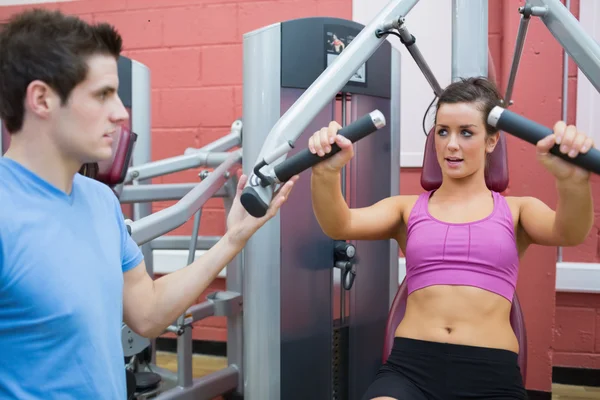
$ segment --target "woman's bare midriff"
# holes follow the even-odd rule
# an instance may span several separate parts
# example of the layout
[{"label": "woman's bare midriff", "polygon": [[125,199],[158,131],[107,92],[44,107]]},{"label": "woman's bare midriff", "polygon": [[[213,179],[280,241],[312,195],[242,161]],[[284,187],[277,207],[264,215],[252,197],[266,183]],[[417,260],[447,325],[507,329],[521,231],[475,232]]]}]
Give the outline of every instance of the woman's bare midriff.
[{"label": "woman's bare midriff", "polygon": [[519,353],[519,344],[510,323],[511,303],[505,298],[490,292],[475,287],[442,285],[424,288],[411,293],[407,300],[407,304],[404,318],[396,330],[395,336],[429,341],[503,349]]}]

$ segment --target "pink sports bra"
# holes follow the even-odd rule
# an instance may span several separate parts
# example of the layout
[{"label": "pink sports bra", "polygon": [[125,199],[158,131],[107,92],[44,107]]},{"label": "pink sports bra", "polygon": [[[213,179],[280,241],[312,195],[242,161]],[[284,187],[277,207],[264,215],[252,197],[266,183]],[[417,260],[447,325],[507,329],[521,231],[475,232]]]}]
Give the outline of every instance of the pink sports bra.
[{"label": "pink sports bra", "polygon": [[468,223],[449,223],[438,220],[429,213],[428,202],[434,191],[430,191],[420,195],[409,217],[407,228],[406,257],[406,274],[408,293],[433,285],[461,285],[478,287],[500,295],[512,302],[517,280],[519,264],[519,257],[514,230],[512,215],[506,200],[498,192],[492,192],[495,207],[487,218]]}]

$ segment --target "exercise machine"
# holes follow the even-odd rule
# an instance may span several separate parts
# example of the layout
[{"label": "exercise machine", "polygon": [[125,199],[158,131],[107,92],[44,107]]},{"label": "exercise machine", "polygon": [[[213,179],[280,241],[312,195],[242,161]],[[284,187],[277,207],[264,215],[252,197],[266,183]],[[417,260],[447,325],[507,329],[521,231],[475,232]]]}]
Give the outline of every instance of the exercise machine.
[{"label": "exercise machine", "polygon": [[[244,329],[246,342],[253,345],[244,349],[245,377],[244,396],[249,399],[340,398],[359,399],[381,363],[388,355],[395,328],[402,318],[406,301],[405,282],[394,293],[385,329],[378,324],[382,305],[369,303],[370,316],[365,322],[359,306],[367,295],[359,289],[364,279],[371,283],[371,275],[392,274],[389,268],[398,268],[391,258],[374,263],[370,251],[386,252],[381,248],[365,248],[362,243],[355,243],[356,281],[346,295],[355,306],[339,325],[328,313],[339,246],[346,246],[323,237],[310,209],[308,174],[304,174],[288,204],[252,238],[244,251],[245,281]],[[244,59],[244,112],[245,138],[252,138],[252,143],[244,143],[244,171],[250,175],[242,201],[248,212],[256,216],[263,215],[279,180],[276,171],[282,168],[295,169],[287,162],[297,150],[296,143],[306,143],[307,136],[334,118],[331,102],[350,91],[349,87],[366,64],[367,75],[370,61],[388,47],[385,39],[391,35],[398,36],[427,79],[436,95],[440,89],[408,30],[405,18],[417,1],[413,0],[390,1],[371,22],[345,43],[345,47],[308,86],[287,84],[284,62],[279,68],[277,61],[265,69],[259,69],[259,61],[265,58],[279,60],[291,48],[305,58],[308,52],[322,52],[302,46],[287,46],[285,25],[295,21],[268,26],[244,36],[244,50],[250,57]],[[532,16],[539,17],[596,88],[600,89],[600,46],[583,31],[575,17],[557,0],[532,0],[519,10],[522,16],[509,82],[506,107],[510,100],[528,23]],[[452,78],[488,75],[487,1],[453,0]],[[389,130],[383,130],[356,144],[355,171],[362,171],[342,183],[344,188],[369,187],[359,180],[363,172],[379,182],[367,204],[373,204],[388,188],[389,177],[382,167],[398,171],[399,165],[384,150],[373,154],[363,148],[388,140]],[[523,350],[518,360],[524,377],[526,373],[526,332],[519,302],[516,296],[511,313],[511,323]],[[491,170],[500,172],[498,181],[490,173],[487,178],[488,185],[499,188],[508,183],[505,139],[495,152]],[[433,141],[428,139],[421,182],[424,187],[435,188],[440,175],[430,160],[436,160],[430,148]],[[527,140],[521,133],[528,131],[510,126],[511,112],[504,109],[504,124],[498,119],[499,128]],[[370,287],[369,300],[387,298],[383,282]],[[586,158],[592,159],[586,166],[598,165],[595,151],[581,157],[571,161],[583,165]],[[321,26],[310,27],[306,20],[303,35],[314,36],[325,31]],[[393,111],[388,115],[393,129],[397,126]],[[352,341],[360,341],[363,346],[360,350],[353,348]],[[345,327],[346,342],[338,341]],[[395,67],[390,80],[402,72]],[[361,205],[347,197],[350,207]],[[345,373],[350,382],[339,382]]]}]

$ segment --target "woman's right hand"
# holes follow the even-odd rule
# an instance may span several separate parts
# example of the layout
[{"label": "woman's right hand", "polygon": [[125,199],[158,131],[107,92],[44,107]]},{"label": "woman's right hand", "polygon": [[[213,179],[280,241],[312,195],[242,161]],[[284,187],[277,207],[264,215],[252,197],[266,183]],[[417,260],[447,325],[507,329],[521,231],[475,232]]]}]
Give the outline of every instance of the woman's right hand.
[{"label": "woman's right hand", "polygon": [[331,146],[335,143],[340,147],[341,151],[329,158],[320,162],[312,167],[313,170],[326,170],[334,172],[340,171],[354,155],[353,146],[352,142],[343,136],[336,134],[342,128],[336,121],[331,121],[328,127],[325,127],[316,132],[309,138],[308,147],[311,153],[316,154],[322,157],[332,151]]}]

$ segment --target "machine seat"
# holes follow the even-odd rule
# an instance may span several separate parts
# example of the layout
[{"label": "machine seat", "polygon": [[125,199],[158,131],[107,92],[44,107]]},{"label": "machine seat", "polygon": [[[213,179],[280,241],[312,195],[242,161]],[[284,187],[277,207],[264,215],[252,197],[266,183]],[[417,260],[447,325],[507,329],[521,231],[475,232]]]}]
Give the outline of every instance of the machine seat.
[{"label": "machine seat", "polygon": [[112,187],[121,183],[125,180],[128,168],[129,167],[135,143],[138,135],[125,126],[121,126],[117,131],[113,144],[113,156],[109,159],[98,163],[98,171],[96,179]]}]

